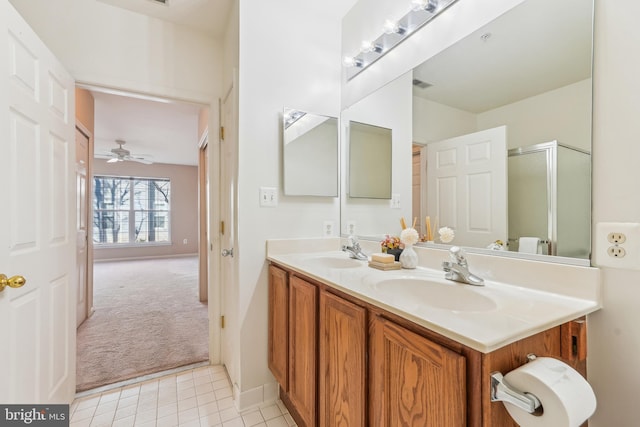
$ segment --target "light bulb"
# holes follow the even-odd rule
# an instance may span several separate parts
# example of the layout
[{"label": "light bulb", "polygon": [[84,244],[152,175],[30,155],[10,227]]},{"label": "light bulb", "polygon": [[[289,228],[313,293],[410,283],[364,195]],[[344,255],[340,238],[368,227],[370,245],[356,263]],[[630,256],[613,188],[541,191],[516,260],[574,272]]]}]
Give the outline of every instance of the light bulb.
[{"label": "light bulb", "polygon": [[404,34],[406,31],[406,29],[400,26],[398,22],[399,21],[386,20],[384,26],[383,31],[387,34],[391,34],[396,33],[400,35]]},{"label": "light bulb", "polygon": [[399,29],[399,26],[397,22],[398,21],[386,20],[383,29],[386,34],[390,34],[397,33]]},{"label": "light bulb", "polygon": [[411,5],[412,3],[412,10],[415,11],[424,10],[428,12],[432,13],[437,9],[438,5],[438,0],[412,0]]},{"label": "light bulb", "polygon": [[354,57],[346,56],[345,56],[343,60],[343,64],[348,67],[362,67],[363,63],[360,59]]},{"label": "light bulb", "polygon": [[361,52],[363,53],[367,53],[373,51],[374,47],[373,43],[369,41],[363,41],[361,45]]},{"label": "light bulb", "polygon": [[416,12],[423,9],[426,4],[426,1],[428,0],[412,0],[411,3],[411,9]]},{"label": "light bulb", "polygon": [[383,50],[381,46],[372,42],[368,41],[363,41],[361,45],[361,52],[364,53],[375,52],[379,53]]}]

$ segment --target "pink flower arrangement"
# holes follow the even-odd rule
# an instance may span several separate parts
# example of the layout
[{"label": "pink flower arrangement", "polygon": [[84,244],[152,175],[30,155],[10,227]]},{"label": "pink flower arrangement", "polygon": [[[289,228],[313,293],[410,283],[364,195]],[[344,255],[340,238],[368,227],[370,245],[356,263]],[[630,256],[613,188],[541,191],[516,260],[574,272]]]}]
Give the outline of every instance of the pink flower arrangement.
[{"label": "pink flower arrangement", "polygon": [[381,246],[382,252],[386,252],[388,248],[389,249],[396,249],[400,247],[400,238],[396,236],[394,236],[386,235],[385,239],[381,242]]}]

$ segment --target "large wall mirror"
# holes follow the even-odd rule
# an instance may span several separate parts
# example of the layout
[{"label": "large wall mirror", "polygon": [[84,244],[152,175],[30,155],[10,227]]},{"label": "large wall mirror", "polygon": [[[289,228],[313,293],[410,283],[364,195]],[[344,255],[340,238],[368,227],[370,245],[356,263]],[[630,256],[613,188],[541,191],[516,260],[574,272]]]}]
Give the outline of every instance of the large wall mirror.
[{"label": "large wall mirror", "polygon": [[284,194],[290,196],[315,196],[338,197],[338,118],[315,114],[293,108],[284,108],[283,115],[283,140]]},{"label": "large wall mirror", "polygon": [[[555,256],[557,261],[588,265],[590,253],[591,201],[592,32],[593,28],[593,0],[526,0],[494,20],[343,111],[343,118],[351,118],[355,112],[380,107],[384,114],[409,114],[412,120],[408,123],[393,122],[392,132],[410,136],[393,140],[393,153],[403,157],[402,164],[393,168],[394,193],[399,194],[400,203],[383,206],[342,202],[341,221],[343,234],[349,223],[366,223],[366,228],[356,227],[356,235],[377,239],[386,234],[399,234],[399,218],[404,217],[424,233],[427,215],[433,227],[448,226],[456,231],[452,244],[481,249],[491,248],[492,253],[532,258]],[[497,239],[503,243],[502,249],[493,244]]]}]

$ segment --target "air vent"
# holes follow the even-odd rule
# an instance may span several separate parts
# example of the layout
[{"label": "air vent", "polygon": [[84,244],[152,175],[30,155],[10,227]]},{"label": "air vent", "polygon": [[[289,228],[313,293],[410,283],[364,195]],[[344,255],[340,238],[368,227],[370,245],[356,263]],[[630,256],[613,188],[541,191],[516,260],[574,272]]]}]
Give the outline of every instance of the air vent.
[{"label": "air vent", "polygon": [[432,84],[422,81],[418,79],[413,79],[413,85],[421,89],[425,89],[432,86]]}]

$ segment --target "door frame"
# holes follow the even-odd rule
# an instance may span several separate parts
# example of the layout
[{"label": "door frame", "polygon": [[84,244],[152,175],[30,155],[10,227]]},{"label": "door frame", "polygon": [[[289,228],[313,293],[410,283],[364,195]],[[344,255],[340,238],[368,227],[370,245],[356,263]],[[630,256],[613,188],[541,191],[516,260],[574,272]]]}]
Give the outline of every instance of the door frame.
[{"label": "door frame", "polygon": [[198,249],[199,267],[199,298],[200,302],[208,302],[209,264],[209,250],[208,252],[210,228],[207,214],[210,208],[208,202],[210,199],[207,194],[208,186],[209,167],[208,160],[209,151],[208,142],[208,127],[204,131],[198,145],[198,205],[199,216],[198,219],[199,227],[198,231],[199,241]]},{"label": "door frame", "polygon": [[86,261],[86,282],[87,290],[86,297],[87,305],[86,320],[94,314],[93,295],[93,242],[92,234],[93,224],[93,181],[92,177],[93,171],[94,141],[93,133],[88,130],[76,117],[75,124],[76,129],[86,136],[89,140],[87,169],[86,173],[87,177],[85,191],[87,192],[86,201],[86,213],[87,235],[86,248],[87,254]]},{"label": "door frame", "polygon": [[[225,224],[225,233],[220,230],[216,233],[218,246],[214,246],[215,254],[214,258],[218,263],[218,278],[217,282],[220,298],[220,311],[217,320],[225,319],[224,329],[220,323],[220,363],[225,365],[232,384],[233,394],[237,397],[238,389],[237,364],[240,329],[237,308],[238,289],[236,285],[238,274],[238,258],[239,254],[238,241],[237,185],[238,155],[238,70],[234,68],[232,80],[224,94],[223,98],[219,99],[218,122],[219,133],[218,138],[217,162],[218,168],[216,175],[219,181],[215,187],[217,191],[218,215],[216,225],[221,223],[222,218],[230,218],[231,224]],[[225,154],[225,136],[227,143],[231,142],[234,146],[233,164],[226,163],[226,170],[232,174],[223,175],[222,162],[227,161]],[[225,248],[231,247],[234,251],[232,256],[223,259],[221,252],[226,239],[225,235],[231,235],[232,239]],[[225,111],[224,105],[230,105],[231,116],[228,124],[223,118]],[[223,203],[223,197],[230,195],[229,190],[232,194],[231,203]],[[224,279],[230,276],[235,283],[228,283]],[[222,212],[227,205],[231,212]],[[231,354],[225,354],[225,345]],[[224,123],[225,131],[221,129]]]},{"label": "door frame", "polygon": [[[209,297],[208,309],[209,325],[209,364],[219,364],[221,359],[221,350],[220,318],[221,308],[220,304],[221,294],[219,268],[219,257],[211,256],[211,252],[220,253],[220,243],[216,233],[209,232],[208,241],[205,245],[199,244],[199,262],[203,259],[207,262],[208,282],[207,297],[211,296],[219,301],[213,304]],[[218,117],[219,105],[218,97],[207,105],[200,99],[175,98],[162,94],[132,90],[133,89],[122,89],[103,84],[76,80],[76,87],[118,95],[144,99],[152,98],[178,102],[196,104],[209,109],[209,119],[208,128],[204,134],[208,134],[208,129],[218,129],[219,125]],[[213,142],[207,138],[207,144],[210,148],[208,161],[209,177],[209,186],[208,203],[206,207],[208,224],[216,224],[219,219],[219,212],[213,204],[214,200],[219,200],[219,178],[216,173],[210,173],[219,169],[219,156],[218,149],[215,145],[220,143],[215,137]],[[200,252],[203,247],[206,252],[203,256]],[[90,164],[92,167],[93,157],[90,157]],[[201,169],[198,165],[198,177]],[[202,268],[198,267],[199,276]],[[201,209],[197,209],[199,216]]]}]

